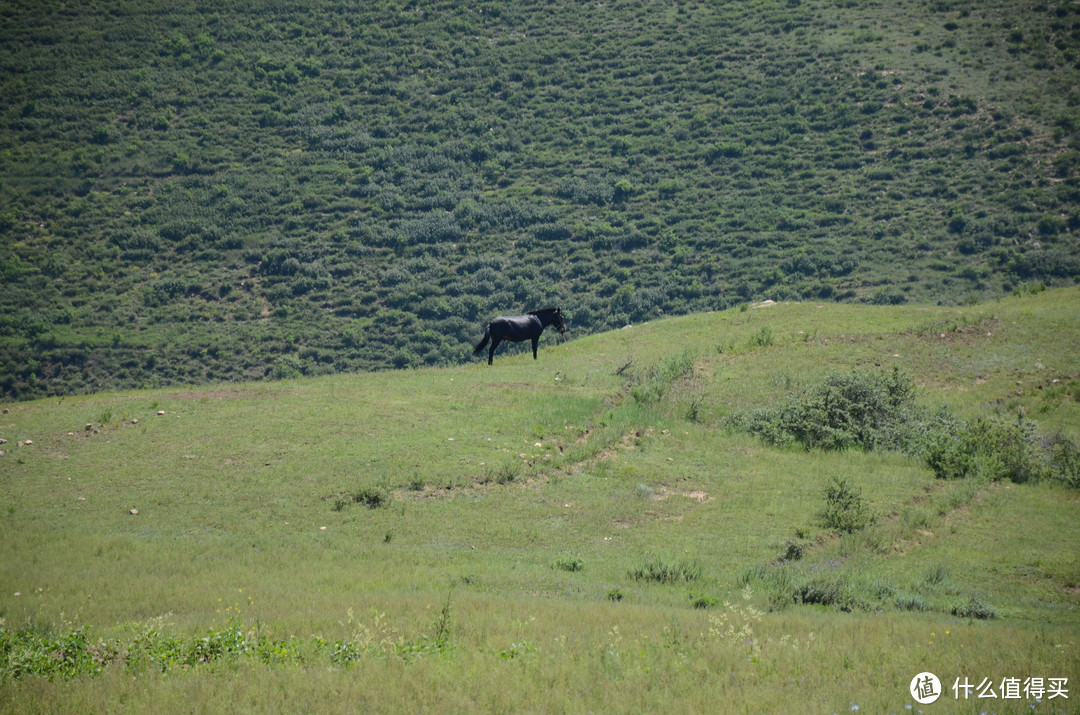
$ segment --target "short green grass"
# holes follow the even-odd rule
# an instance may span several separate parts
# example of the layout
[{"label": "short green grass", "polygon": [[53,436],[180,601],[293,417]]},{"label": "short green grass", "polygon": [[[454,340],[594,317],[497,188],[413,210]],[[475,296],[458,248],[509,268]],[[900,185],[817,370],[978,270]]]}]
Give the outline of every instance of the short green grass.
[{"label": "short green grass", "polygon": [[[63,635],[85,626],[91,642],[113,643],[118,653],[98,674],[72,678],[0,675],[0,711],[284,710],[687,711],[904,712],[911,677],[929,669],[950,686],[956,677],[1080,677],[1080,494],[1056,485],[938,481],[918,458],[895,453],[772,448],[730,427],[727,416],[785,398],[836,370],[898,368],[915,378],[918,402],[966,416],[1025,413],[1048,431],[1080,436],[1078,325],[1080,291],[1069,288],[963,308],[786,304],[682,317],[567,342],[547,341],[538,361],[521,354],[487,365],[87,396],[8,404],[0,422],[0,609],[4,630]],[[285,650],[268,663],[254,652],[161,671],[124,662],[151,631],[161,645],[221,637],[232,629]],[[848,480],[875,516],[871,526],[841,535],[822,523],[823,491],[834,477]],[[787,602],[777,596],[781,571],[807,594],[840,593],[832,604]],[[1069,712],[1074,692],[1068,701],[996,701],[996,712]],[[694,365],[639,400],[633,387],[688,357]],[[970,615],[972,602],[995,615],[987,621]]]}]

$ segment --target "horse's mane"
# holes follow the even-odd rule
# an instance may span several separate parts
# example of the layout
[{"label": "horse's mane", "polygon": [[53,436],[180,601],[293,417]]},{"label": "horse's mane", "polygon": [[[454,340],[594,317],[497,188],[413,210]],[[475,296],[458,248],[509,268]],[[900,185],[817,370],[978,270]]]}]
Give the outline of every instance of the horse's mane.
[{"label": "horse's mane", "polygon": [[536,310],[527,312],[529,315],[533,315],[541,313],[556,311],[560,309],[556,307],[549,307]]}]

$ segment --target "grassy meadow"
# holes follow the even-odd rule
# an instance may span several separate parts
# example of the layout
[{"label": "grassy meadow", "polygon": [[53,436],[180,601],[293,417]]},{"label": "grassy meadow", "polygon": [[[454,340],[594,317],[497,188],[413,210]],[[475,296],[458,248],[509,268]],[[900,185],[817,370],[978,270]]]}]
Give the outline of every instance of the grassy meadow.
[{"label": "grassy meadow", "polygon": [[[1069,287],[961,307],[781,303],[666,319],[575,339],[545,333],[537,362],[520,352],[462,366],[75,396],[5,404],[0,424],[0,675],[0,712],[272,711],[473,711],[872,712],[1076,712],[1080,670],[1080,491],[1052,480],[937,479],[924,459],[907,452],[775,447],[737,427],[740,413],[788,401],[831,374],[857,369],[910,376],[918,406],[967,419],[1029,420],[1039,436],[1080,437],[1080,290]],[[1068,677],[1069,698],[956,699],[953,682]],[[855,488],[872,518],[848,533],[823,522],[824,490],[836,478]],[[940,676],[945,692],[936,704],[919,706],[907,692],[910,679],[925,670]]]}]

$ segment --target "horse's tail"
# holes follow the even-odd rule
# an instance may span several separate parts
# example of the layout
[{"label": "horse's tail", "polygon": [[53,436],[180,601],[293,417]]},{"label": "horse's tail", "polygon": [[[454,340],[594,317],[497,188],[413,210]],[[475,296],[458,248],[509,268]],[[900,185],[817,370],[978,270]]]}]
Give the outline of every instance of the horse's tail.
[{"label": "horse's tail", "polygon": [[490,333],[491,329],[489,324],[486,329],[483,339],[475,346],[473,351],[473,355],[479,355],[484,348],[488,344],[490,337]]}]

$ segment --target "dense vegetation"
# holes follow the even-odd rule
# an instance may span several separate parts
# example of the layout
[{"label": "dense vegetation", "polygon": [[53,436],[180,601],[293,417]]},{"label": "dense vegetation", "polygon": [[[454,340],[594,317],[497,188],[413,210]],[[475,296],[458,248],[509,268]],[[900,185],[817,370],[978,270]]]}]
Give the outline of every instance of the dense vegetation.
[{"label": "dense vegetation", "polygon": [[121,387],[231,380],[460,362],[490,315],[560,303],[578,335],[664,315],[713,309],[760,298],[962,303],[1032,284],[1067,284],[1079,277],[1080,7],[1063,1],[855,3],[843,1],[512,3],[265,1],[253,3],[127,0],[84,6],[50,0],[12,0],[0,14],[0,396],[19,399]]}]

